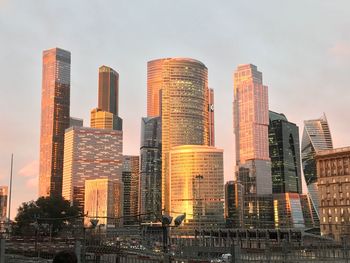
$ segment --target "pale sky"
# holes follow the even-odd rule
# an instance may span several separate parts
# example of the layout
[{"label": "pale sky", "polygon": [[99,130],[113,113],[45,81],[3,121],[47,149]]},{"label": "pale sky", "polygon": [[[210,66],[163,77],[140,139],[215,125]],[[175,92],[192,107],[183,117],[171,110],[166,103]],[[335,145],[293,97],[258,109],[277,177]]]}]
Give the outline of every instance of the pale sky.
[{"label": "pale sky", "polygon": [[105,63],[120,73],[120,115],[124,121],[124,154],[139,154],[139,149],[141,117],[146,116],[146,79],[147,61],[164,57],[189,57],[200,60],[209,68],[209,85],[215,92],[216,147],[224,148],[225,180],[233,179],[234,163],[234,145],[232,107],[233,97],[233,86],[232,73],[238,64],[253,63],[263,72],[264,83],[268,85],[270,109],[285,114],[289,120],[299,125],[301,138],[303,120],[317,118],[326,112],[335,147],[350,146],[350,14],[350,2],[346,0],[295,0],[291,1],[271,0],[189,0],[105,1],[67,0],[56,1],[40,0],[0,0],[0,185],[9,184],[10,162],[11,152],[15,154],[12,216],[13,218],[20,203],[37,198],[40,118],[42,50],[59,47],[70,51],[72,56],[71,73],[71,116],[84,118],[85,125],[89,125],[89,111],[97,105],[97,89],[98,67]]}]

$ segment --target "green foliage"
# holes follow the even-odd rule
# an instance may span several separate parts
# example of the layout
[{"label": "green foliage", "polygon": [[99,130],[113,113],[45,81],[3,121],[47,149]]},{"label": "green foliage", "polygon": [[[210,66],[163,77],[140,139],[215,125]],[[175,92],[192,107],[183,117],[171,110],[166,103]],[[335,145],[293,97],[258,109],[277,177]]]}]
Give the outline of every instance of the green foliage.
[{"label": "green foliage", "polygon": [[49,197],[40,197],[35,201],[31,201],[23,203],[18,209],[18,213],[15,219],[15,224],[14,229],[15,233],[23,235],[30,234],[34,233],[35,231],[39,231],[47,234],[51,232],[54,235],[58,233],[66,223],[73,221],[74,219],[78,217],[80,212],[78,208],[74,206],[70,206],[70,202],[63,199],[62,197],[51,196]]}]

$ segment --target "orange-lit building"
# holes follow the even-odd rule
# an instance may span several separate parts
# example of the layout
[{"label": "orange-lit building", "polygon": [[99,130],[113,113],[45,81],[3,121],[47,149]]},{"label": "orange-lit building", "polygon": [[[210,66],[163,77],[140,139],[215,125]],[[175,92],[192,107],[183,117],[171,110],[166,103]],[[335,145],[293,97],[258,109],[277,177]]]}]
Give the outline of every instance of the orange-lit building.
[{"label": "orange-lit building", "polygon": [[[0,186],[0,223],[6,222],[7,217],[7,213],[8,205],[7,206],[8,200],[8,187],[6,186]],[[2,225],[0,225],[0,229],[2,229]]]},{"label": "orange-lit building", "polygon": [[210,146],[215,146],[215,135],[214,116],[214,90],[210,88],[208,91],[208,108],[209,114],[208,112],[209,124],[209,135],[208,137]]},{"label": "orange-lit building", "polygon": [[85,214],[89,215],[85,219],[85,225],[89,226],[89,219],[94,217],[99,220],[98,224],[107,227],[122,226],[123,206],[123,186],[121,180],[111,180],[107,178],[103,179],[93,179],[85,181],[84,215]]},{"label": "orange-lit building", "polygon": [[162,128],[162,205],[166,212],[170,210],[169,203],[169,152],[172,147],[180,145],[209,145],[209,126],[208,95],[209,91],[207,82],[208,76],[208,71],[205,65],[199,61],[188,58],[165,58],[148,62],[147,108],[148,117],[161,116]]},{"label": "orange-lit building", "polygon": [[70,52],[58,48],[54,48],[43,52],[42,88],[41,111],[40,157],[39,186],[39,196],[45,196],[54,195],[58,196],[62,194],[63,159],[64,157],[64,136],[65,130],[70,126],[70,72],[71,56]]},{"label": "orange-lit building", "polygon": [[213,147],[197,145],[184,145],[171,148],[169,160],[170,177],[169,194],[170,198],[171,216],[175,217],[186,212],[185,226],[190,225],[194,229],[213,228],[223,226],[224,222],[224,183],[223,160],[223,150]]},{"label": "orange-lit building", "polygon": [[99,76],[98,99],[98,108],[103,111],[110,112],[118,116],[119,110],[119,75],[116,71],[109,67],[104,65],[99,68]]},{"label": "orange-lit building", "polygon": [[84,211],[84,190],[85,180],[94,179],[100,179],[107,178],[111,180],[116,180],[121,179],[122,171],[122,132],[113,130],[101,129],[96,129],[84,127],[72,127],[66,130],[64,150],[65,151],[63,181],[63,189],[62,193],[64,198],[74,204],[75,204]]}]

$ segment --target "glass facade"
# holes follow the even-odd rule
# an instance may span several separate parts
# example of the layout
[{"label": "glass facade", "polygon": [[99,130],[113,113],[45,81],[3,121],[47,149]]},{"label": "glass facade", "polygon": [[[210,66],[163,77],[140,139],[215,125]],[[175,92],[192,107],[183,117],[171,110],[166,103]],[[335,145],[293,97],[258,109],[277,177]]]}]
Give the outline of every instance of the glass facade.
[{"label": "glass facade", "polygon": [[64,152],[65,150],[63,180],[63,189],[62,194],[65,199],[78,206],[84,212],[84,190],[85,180],[94,179],[102,179],[107,178],[111,180],[116,180],[121,179],[122,171],[122,132],[112,130],[96,129],[84,127],[72,127],[66,130]]},{"label": "glass facade", "polygon": [[105,66],[101,66],[99,69],[99,76],[98,99],[98,108],[103,111],[110,112],[118,116],[119,102],[119,75],[116,71],[109,67]]},{"label": "glass facade", "polygon": [[42,88],[41,111],[40,155],[39,182],[39,196],[46,196],[53,195],[60,196],[62,193],[63,162],[64,156],[64,136],[65,130],[70,126],[70,72],[71,56],[70,52],[58,48],[54,48],[43,52]]},{"label": "glass facade", "polygon": [[139,209],[138,204],[139,200],[139,156],[128,156],[123,156],[122,179],[124,186],[124,203],[123,208],[124,220],[124,224],[128,225],[137,223],[139,219],[138,215],[139,213]]},{"label": "glass facade", "polygon": [[288,121],[286,117],[282,114],[280,114],[270,111],[269,116],[270,121],[269,128],[269,149],[271,161],[272,185],[273,193],[302,193],[301,184],[301,167],[300,158],[299,135],[299,129],[297,125]]},{"label": "glass facade", "polygon": [[192,229],[205,229],[223,226],[224,222],[224,184],[223,161],[223,150],[214,147],[194,145],[185,145],[172,148],[170,152],[170,206],[171,208],[170,215],[175,217],[186,212],[185,226],[190,224]]},{"label": "glass facade", "polygon": [[161,182],[161,152],[162,148],[161,139],[161,117],[152,117],[148,118],[142,118],[141,125],[141,136],[140,159],[140,214],[148,214],[143,216],[143,221],[155,221],[161,218],[161,197],[162,199],[161,190],[162,185]]},{"label": "glass facade", "polygon": [[99,220],[98,224],[107,227],[121,226],[122,222],[123,210],[123,186],[120,180],[111,180],[106,178],[104,179],[94,179],[85,181],[84,213],[90,217],[85,217],[85,225],[90,227],[90,218],[96,218]]},{"label": "glass facade", "polygon": [[169,152],[172,147],[180,145],[209,145],[209,128],[208,93],[209,91],[207,82],[208,74],[206,66],[202,63],[196,60],[188,58],[166,58],[148,62],[148,86],[147,97],[148,95],[147,107],[148,117],[157,116],[161,116],[162,122],[162,205],[166,212],[170,210],[169,201]]},{"label": "glass facade", "polygon": [[241,212],[243,207],[242,199],[243,189],[241,184],[236,181],[228,181],[225,185],[225,214],[226,226],[230,228],[241,228],[242,214]]}]

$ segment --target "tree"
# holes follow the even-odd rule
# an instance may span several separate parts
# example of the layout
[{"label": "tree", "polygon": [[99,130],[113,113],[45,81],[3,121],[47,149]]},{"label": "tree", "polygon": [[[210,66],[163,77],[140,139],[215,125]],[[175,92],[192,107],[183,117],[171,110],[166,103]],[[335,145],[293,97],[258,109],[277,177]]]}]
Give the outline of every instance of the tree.
[{"label": "tree", "polygon": [[31,201],[23,203],[18,209],[17,215],[15,219],[15,223],[14,230],[16,234],[29,234],[34,232],[40,228],[44,229],[46,228],[48,233],[50,230],[53,235],[57,233],[61,230],[65,223],[73,220],[78,217],[80,213],[79,209],[75,206],[70,206],[70,202],[61,197],[52,196],[48,197],[40,197],[35,201]]}]

